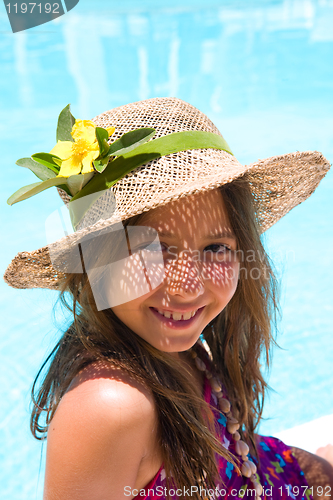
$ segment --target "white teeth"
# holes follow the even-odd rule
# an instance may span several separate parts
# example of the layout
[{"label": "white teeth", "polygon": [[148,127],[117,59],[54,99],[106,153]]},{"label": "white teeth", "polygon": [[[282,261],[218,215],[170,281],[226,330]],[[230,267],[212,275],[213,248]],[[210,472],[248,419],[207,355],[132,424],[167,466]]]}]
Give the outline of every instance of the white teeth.
[{"label": "white teeth", "polygon": [[157,309],[158,313],[169,319],[171,318],[172,319],[175,321],[185,320],[189,320],[190,318],[194,317],[197,312],[197,310],[193,311],[190,311],[183,314],[178,312],[162,311],[164,310]]},{"label": "white teeth", "polygon": [[182,319],[182,315],[181,313],[173,312],[172,315],[174,320],[178,321]]}]

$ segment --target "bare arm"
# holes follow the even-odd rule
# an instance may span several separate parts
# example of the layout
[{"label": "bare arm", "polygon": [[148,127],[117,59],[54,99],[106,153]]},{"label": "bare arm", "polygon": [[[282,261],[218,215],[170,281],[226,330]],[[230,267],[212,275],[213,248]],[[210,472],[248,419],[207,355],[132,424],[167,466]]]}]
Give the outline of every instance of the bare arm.
[{"label": "bare arm", "polygon": [[[154,405],[149,393],[131,382],[126,375],[122,375],[116,372],[114,378],[108,369],[104,375],[92,376],[90,366],[84,377],[71,388],[62,399],[50,425],[47,441],[47,449],[44,500],[103,500],[130,498],[123,495],[126,485],[132,489],[137,486],[137,480],[141,462],[147,451],[155,421]],[[147,477],[147,482],[152,478]]]},{"label": "bare arm", "polygon": [[296,447],[291,447],[294,454],[305,476],[310,488],[313,487],[313,496],[314,500],[323,500],[331,498],[333,494],[333,467],[328,461],[323,458]]}]

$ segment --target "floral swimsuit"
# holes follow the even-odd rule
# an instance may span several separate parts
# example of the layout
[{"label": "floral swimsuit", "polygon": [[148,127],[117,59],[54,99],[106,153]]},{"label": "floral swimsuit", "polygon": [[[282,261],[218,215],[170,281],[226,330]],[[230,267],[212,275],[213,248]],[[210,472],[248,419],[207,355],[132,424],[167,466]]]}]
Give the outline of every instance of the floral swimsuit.
[{"label": "floral swimsuit", "polygon": [[[263,488],[261,500],[312,500],[312,492],[296,459],[293,455],[291,448],[276,438],[257,435],[257,447],[260,460],[260,466],[255,456],[248,455],[249,460],[253,461],[257,466],[258,478]],[[239,474],[231,463],[219,456],[218,464],[221,481],[214,490],[206,490],[202,488],[201,495],[204,500],[231,499],[256,498],[251,480]],[[226,427],[227,418],[218,408],[217,399],[206,378],[204,389],[205,401],[210,403],[213,407],[216,432],[224,447],[237,456],[234,447],[234,441]],[[152,480],[142,490],[132,492],[137,495],[133,498],[143,500],[165,500],[167,497],[165,493],[166,489],[165,472],[163,465]],[[169,489],[171,500],[178,500],[182,498],[191,498],[191,490],[181,489],[176,490]],[[192,495],[194,496],[194,489]]]}]

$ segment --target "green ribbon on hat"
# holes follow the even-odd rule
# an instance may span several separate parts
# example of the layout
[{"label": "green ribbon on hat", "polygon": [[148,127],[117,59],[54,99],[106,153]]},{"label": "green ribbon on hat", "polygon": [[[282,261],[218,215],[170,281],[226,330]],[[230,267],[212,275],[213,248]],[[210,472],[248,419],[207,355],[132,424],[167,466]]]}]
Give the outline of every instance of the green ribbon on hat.
[{"label": "green ribbon on hat", "polygon": [[[198,131],[182,131],[163,136],[140,145],[133,150],[112,160],[101,174],[96,175],[76,194],[71,199],[69,205],[72,224],[75,229],[86,212],[104,191],[110,188],[126,175],[138,167],[163,156],[183,151],[194,149],[203,149],[210,148],[223,150],[232,155],[233,155],[226,141],[222,136],[210,132]],[[90,197],[91,203],[84,204],[78,203],[71,207],[72,202],[88,195],[92,195],[96,193],[96,197]]]},{"label": "green ribbon on hat", "polygon": [[159,158],[163,156],[191,149],[203,149],[210,148],[223,150],[233,155],[227,143],[223,137],[213,133],[201,131],[183,131],[166,135],[148,142],[139,146],[133,150],[113,160],[100,175],[97,175],[72,198],[72,201],[87,195],[110,188],[124,176],[136,168],[155,159]]}]

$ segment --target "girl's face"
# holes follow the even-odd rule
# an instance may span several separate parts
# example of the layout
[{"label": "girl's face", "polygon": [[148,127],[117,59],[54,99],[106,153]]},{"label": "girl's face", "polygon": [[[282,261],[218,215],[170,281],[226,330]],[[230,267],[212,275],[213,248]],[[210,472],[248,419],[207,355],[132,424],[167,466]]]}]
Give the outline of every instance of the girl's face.
[{"label": "girl's face", "polygon": [[176,353],[188,350],[198,339],[203,330],[226,306],[234,294],[238,283],[239,263],[236,258],[237,242],[232,230],[221,192],[217,189],[181,199],[150,211],[141,218],[138,226],[147,226],[156,230],[160,240],[164,263],[164,280],[159,286],[140,297],[112,308],[117,317],[132,330],[156,348],[165,352]]}]

